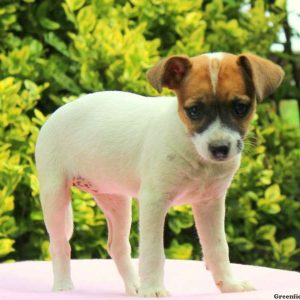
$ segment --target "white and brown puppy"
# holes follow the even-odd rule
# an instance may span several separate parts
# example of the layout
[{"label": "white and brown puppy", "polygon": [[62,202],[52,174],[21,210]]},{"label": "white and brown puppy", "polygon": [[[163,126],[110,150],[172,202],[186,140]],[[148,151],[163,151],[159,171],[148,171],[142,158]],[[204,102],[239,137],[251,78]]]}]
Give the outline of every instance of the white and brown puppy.
[{"label": "white and brown puppy", "polygon": [[[148,80],[159,91],[165,86],[176,92],[176,97],[145,97],[134,94],[114,91],[89,94],[60,108],[50,117],[41,130],[36,147],[36,160],[40,184],[41,200],[46,227],[49,234],[54,276],[54,290],[67,290],[73,287],[70,274],[70,249],[69,240],[72,234],[73,226],[70,192],[70,187],[74,185],[92,194],[106,216],[109,230],[108,249],[124,281],[127,293],[142,296],[167,296],[164,284],[164,258],[163,231],[166,214],[170,206],[190,203],[192,207],[205,261],[217,285],[223,293],[253,290],[253,286],[232,275],[224,229],[225,196],[234,174],[239,168],[244,137],[255,110],[257,100],[261,100],[273,92],[281,83],[283,76],[282,68],[269,61],[250,54],[235,55],[224,53],[213,53],[193,57],[175,56],[162,60],[148,72]],[[131,218],[131,196],[139,198],[140,224],[140,242],[139,277],[131,264],[129,237]]]}]

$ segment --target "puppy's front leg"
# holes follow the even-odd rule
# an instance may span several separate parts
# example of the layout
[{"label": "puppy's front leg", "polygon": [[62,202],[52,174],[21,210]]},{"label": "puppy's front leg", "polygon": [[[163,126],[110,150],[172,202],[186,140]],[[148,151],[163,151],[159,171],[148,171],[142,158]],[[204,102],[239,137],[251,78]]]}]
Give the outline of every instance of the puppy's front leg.
[{"label": "puppy's front leg", "polygon": [[215,283],[222,292],[232,292],[249,291],[254,289],[249,283],[235,279],[231,270],[229,258],[229,251],[226,239],[224,226],[225,214],[225,198],[217,199],[206,202],[201,202],[193,205],[193,211],[197,229],[202,247],[203,254],[208,268],[212,273]]},{"label": "puppy's front leg", "polygon": [[139,271],[140,277],[140,283],[139,296],[146,297],[154,297],[167,296],[168,294],[164,286],[164,262],[165,258],[164,251],[163,238],[164,222],[168,207],[168,199],[148,190],[142,190],[139,197],[140,225]]}]

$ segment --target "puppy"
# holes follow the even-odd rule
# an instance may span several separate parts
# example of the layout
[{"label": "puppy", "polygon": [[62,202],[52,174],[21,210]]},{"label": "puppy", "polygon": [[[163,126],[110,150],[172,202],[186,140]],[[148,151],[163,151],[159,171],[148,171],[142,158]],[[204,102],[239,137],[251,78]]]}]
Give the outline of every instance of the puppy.
[{"label": "puppy", "polygon": [[[75,186],[91,194],[106,216],[109,230],[108,249],[124,282],[127,294],[143,296],[168,296],[164,283],[164,255],[163,234],[164,222],[168,209],[173,205],[191,204],[205,260],[216,284],[222,292],[236,292],[254,290],[250,284],[234,277],[230,265],[224,226],[225,202],[226,192],[240,164],[243,141],[257,103],[272,93],[280,84],[284,74],[281,68],[270,61],[251,54],[234,55],[226,53],[211,53],[194,57],[174,56],[162,60],[148,72],[147,77],[152,86],[159,91],[166,87],[174,91],[177,97],[146,97],[130,93],[113,91],[89,94],[59,108],[47,121],[41,129],[36,146],[36,161],[40,186],[41,201],[46,227],[50,237],[50,252],[52,257],[54,277],[54,290],[67,290],[73,287],[70,274],[70,247],[69,242],[73,229],[70,193],[70,187]],[[139,277],[131,264],[129,237],[131,221],[131,197],[137,197],[139,201],[140,226]]]}]

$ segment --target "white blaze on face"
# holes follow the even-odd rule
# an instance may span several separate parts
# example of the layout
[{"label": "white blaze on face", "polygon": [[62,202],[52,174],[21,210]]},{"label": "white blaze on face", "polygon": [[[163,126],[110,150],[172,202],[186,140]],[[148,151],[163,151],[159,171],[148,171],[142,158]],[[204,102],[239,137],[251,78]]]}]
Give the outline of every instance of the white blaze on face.
[{"label": "white blaze on face", "polygon": [[227,158],[223,161],[227,161],[233,158],[239,154],[241,150],[238,146],[238,142],[241,138],[240,134],[236,131],[229,128],[221,122],[218,117],[206,130],[201,133],[197,133],[191,138],[195,146],[197,151],[201,157],[207,160],[214,161],[215,160],[209,148],[211,144],[212,145],[219,145],[226,144],[230,145],[230,147]]},{"label": "white blaze on face", "polygon": [[221,52],[217,52],[215,53],[209,53],[205,54],[209,59],[209,69],[211,82],[213,90],[213,93],[216,94],[217,85],[218,81],[218,77],[221,61],[223,59],[224,55],[225,54]]}]

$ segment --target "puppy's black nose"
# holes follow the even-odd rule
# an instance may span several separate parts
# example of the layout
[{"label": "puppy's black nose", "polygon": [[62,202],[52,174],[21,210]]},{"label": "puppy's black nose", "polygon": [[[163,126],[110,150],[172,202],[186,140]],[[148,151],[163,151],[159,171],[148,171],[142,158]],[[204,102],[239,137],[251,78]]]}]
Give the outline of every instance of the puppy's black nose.
[{"label": "puppy's black nose", "polygon": [[213,157],[217,160],[223,160],[228,156],[230,148],[230,144],[229,143],[227,144],[211,144],[209,145],[209,149]]}]

